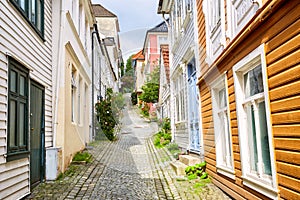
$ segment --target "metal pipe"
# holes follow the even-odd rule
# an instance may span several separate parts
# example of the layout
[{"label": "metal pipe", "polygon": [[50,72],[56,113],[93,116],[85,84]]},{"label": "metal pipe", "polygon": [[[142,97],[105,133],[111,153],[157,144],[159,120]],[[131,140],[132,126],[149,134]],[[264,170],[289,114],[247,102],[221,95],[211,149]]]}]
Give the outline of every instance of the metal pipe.
[{"label": "metal pipe", "polygon": [[92,137],[94,141],[95,135],[95,127],[94,112],[94,103],[95,105],[94,100],[94,63],[95,65],[94,60],[94,34],[97,34],[97,31],[95,30],[93,30],[92,35]]}]

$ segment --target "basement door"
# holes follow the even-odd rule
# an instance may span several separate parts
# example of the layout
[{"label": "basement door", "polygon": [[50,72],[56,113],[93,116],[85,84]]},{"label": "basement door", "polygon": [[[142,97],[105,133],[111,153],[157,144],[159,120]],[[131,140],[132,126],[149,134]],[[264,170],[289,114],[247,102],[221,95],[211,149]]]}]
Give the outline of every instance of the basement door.
[{"label": "basement door", "polygon": [[35,82],[31,80],[30,91],[30,179],[31,187],[33,187],[37,184],[43,180],[45,171],[45,160],[44,162],[45,154],[45,149],[44,151],[45,142],[44,111],[44,87]]},{"label": "basement door", "polygon": [[190,151],[198,153],[200,152],[200,141],[199,120],[199,92],[198,88],[196,84],[196,78],[197,80],[196,74],[195,59],[191,59],[193,60],[188,64],[188,82],[189,105],[188,104],[189,129]]}]

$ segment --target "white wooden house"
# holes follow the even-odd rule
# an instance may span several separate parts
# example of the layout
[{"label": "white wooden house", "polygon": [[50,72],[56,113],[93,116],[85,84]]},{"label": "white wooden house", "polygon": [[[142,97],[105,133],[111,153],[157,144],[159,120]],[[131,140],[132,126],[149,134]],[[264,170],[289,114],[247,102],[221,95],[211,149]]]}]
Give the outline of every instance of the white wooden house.
[{"label": "white wooden house", "polygon": [[169,46],[167,45],[161,45],[160,48],[160,57],[159,61],[160,71],[159,92],[159,100],[158,104],[159,110],[159,116],[161,119],[165,118],[169,118],[171,117],[170,100],[170,77],[169,58]]},{"label": "white wooden house", "polygon": [[45,178],[45,156],[48,149],[53,146],[53,125],[52,125],[53,113],[52,61],[52,0],[20,1],[8,0],[6,1],[0,1],[0,88],[0,199],[19,199],[29,194],[31,188]]},{"label": "white wooden house", "polygon": [[168,23],[169,31],[170,66],[170,79],[171,101],[171,125],[173,140],[175,142],[183,149],[198,153],[202,152],[201,145],[201,137],[199,113],[199,93],[196,84],[196,80],[199,75],[198,54],[197,44],[196,40],[197,36],[195,29],[196,22],[195,2],[192,0],[160,0],[159,2],[158,13],[163,15],[168,14],[170,19]]}]

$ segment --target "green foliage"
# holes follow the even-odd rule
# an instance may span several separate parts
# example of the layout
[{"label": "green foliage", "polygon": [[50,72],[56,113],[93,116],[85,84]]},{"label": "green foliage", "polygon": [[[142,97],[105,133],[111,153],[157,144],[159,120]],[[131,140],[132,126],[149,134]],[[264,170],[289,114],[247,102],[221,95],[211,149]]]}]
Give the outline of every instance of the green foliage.
[{"label": "green foliage", "polygon": [[120,73],[121,77],[124,76],[124,63],[122,62],[120,66]]},{"label": "green foliage", "polygon": [[132,58],[134,54],[130,56],[127,60],[126,64],[126,68],[125,72],[127,72],[132,71],[133,67],[132,69]]},{"label": "green foliage", "polygon": [[156,66],[153,70],[149,75],[147,78],[147,82],[155,83],[159,84],[160,76],[160,70],[159,66]]},{"label": "green foliage", "polygon": [[115,126],[119,123],[121,112],[125,105],[125,101],[123,96],[119,93],[113,93],[112,89],[108,88],[106,92],[106,97],[105,99],[101,101],[96,103],[95,107],[97,115],[98,120],[99,119],[101,128],[106,137],[111,141],[115,140],[114,130]]},{"label": "green foliage", "polygon": [[189,180],[191,180],[190,177],[198,177],[196,178],[200,177],[200,179],[204,179],[208,178],[208,174],[205,172],[206,168],[206,163],[204,160],[204,162],[197,164],[193,166],[188,166],[185,170],[186,175],[188,176]]},{"label": "green foliage", "polygon": [[137,93],[136,92],[132,92],[131,95],[131,99],[132,105],[136,105],[137,103],[138,98],[137,97]]},{"label": "green foliage", "polygon": [[77,165],[69,165],[69,166],[65,172],[64,173],[60,173],[56,179],[56,181],[60,181],[66,177],[70,177],[74,175],[78,172],[81,167]]},{"label": "green foliage", "polygon": [[188,180],[193,180],[198,178],[196,174],[190,174],[192,175],[188,175]]},{"label": "green foliage", "polygon": [[143,92],[140,97],[141,100],[148,103],[154,103],[158,102],[159,90],[159,77],[160,79],[159,67],[157,67],[153,69],[153,70],[147,78],[147,81],[142,87]]},{"label": "green foliage", "polygon": [[146,83],[146,84],[142,86],[143,93],[140,95],[140,99],[145,102],[149,103],[153,103],[158,102],[159,88],[159,84],[157,83],[150,82]]},{"label": "green foliage", "polygon": [[171,130],[171,126],[170,119],[168,118],[163,118],[162,125],[162,129],[164,129],[166,131],[170,131]]},{"label": "green foliage", "polygon": [[91,162],[92,158],[91,160],[91,155],[87,152],[77,152],[74,157],[73,160],[74,161],[84,161],[88,163]]},{"label": "green foliage", "polygon": [[171,138],[172,138],[170,133],[167,133],[163,131],[160,131],[154,135],[154,144],[157,148],[161,148],[167,145],[171,142]]},{"label": "green foliage", "polygon": [[147,103],[143,103],[145,104],[141,107],[141,113],[143,116],[148,118],[149,116],[149,112],[150,108]]}]

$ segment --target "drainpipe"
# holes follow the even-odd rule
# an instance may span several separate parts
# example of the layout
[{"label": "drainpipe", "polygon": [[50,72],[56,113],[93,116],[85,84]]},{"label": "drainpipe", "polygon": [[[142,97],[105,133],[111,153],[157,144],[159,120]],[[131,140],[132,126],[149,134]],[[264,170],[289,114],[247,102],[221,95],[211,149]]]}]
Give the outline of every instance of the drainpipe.
[{"label": "drainpipe", "polygon": [[[95,46],[94,35],[95,35],[101,49],[101,41],[99,36],[98,27],[97,29],[97,24],[94,24],[94,29],[92,33],[92,136],[94,140],[95,138],[95,123],[94,106],[95,102],[94,101],[94,73],[95,67],[94,54],[96,51],[94,50]],[[99,61],[100,63],[99,82],[99,86],[100,96],[101,98],[101,57]]]}]

